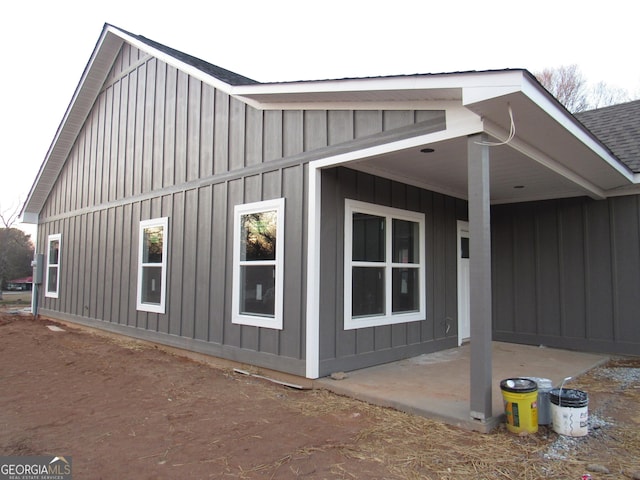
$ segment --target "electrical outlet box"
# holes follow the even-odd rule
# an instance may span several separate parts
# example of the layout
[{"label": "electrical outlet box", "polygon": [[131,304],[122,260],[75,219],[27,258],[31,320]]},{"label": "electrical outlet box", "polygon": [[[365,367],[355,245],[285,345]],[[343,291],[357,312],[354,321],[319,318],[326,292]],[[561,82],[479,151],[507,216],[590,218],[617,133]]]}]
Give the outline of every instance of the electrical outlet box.
[{"label": "electrical outlet box", "polygon": [[32,261],[33,273],[33,284],[42,284],[43,280],[44,266],[44,254],[36,254],[33,263]]}]

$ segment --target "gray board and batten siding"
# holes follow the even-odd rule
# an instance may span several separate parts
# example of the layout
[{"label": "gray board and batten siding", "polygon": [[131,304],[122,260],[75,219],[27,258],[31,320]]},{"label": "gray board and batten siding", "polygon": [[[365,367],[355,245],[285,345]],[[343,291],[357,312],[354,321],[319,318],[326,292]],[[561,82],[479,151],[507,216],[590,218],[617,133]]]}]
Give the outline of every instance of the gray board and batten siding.
[{"label": "gray board and batten siding", "polygon": [[[457,219],[467,220],[467,202],[455,198],[342,167],[322,171],[322,215],[320,288],[322,297],[320,308],[320,377],[341,370],[352,370],[457,346]],[[419,321],[348,330],[343,329],[344,315],[344,232],[345,198],[384,206],[424,213],[425,225],[426,305],[426,318]]]},{"label": "gray board and batten siding", "polygon": [[573,198],[531,203],[494,206],[492,210],[493,336],[494,340],[596,352],[638,355],[640,351],[640,195],[627,195],[597,201],[586,198]]},{"label": "gray board and batten siding", "polygon": [[[62,234],[59,298],[39,298],[40,314],[299,375],[305,374],[305,321],[308,161],[444,128],[444,111],[321,110],[258,110],[125,43],[102,89],[88,115],[39,216],[39,246],[46,245],[47,235]],[[232,228],[234,205],[285,197],[285,257],[283,330],[231,324]],[[139,222],[146,219],[169,217],[166,315],[136,310],[136,293]],[[432,333],[420,332],[419,338],[441,337],[434,326]],[[354,344],[350,352],[371,351]],[[344,351],[345,337],[339,339],[337,350]],[[378,340],[381,345],[396,345],[396,335],[390,342]],[[364,343],[361,336],[353,342]]]}]

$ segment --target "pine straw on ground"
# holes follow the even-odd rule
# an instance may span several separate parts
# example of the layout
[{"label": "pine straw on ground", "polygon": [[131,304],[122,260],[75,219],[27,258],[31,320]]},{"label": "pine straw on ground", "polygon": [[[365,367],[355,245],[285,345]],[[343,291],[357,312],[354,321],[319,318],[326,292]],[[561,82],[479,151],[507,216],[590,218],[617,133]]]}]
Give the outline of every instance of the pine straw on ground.
[{"label": "pine straw on ground", "polygon": [[[598,478],[630,478],[640,470],[637,452],[640,452],[640,432],[633,420],[620,425],[601,418],[602,412],[589,412],[595,422],[587,437],[567,437],[559,435],[550,428],[541,426],[537,434],[521,436],[508,432],[503,426],[489,435],[464,430],[435,421],[360,402],[321,390],[316,390],[297,400],[293,407],[306,415],[365,415],[371,418],[374,426],[359,433],[352,443],[347,445],[328,445],[327,448],[339,448],[344,457],[379,462],[389,473],[385,478],[454,480],[471,478],[502,479],[578,478],[595,464],[607,466],[609,474],[598,473]],[[638,415],[640,403],[640,390],[637,382],[626,382],[610,374],[609,368],[629,368],[615,360],[581,377],[570,386],[590,392],[616,390],[616,394],[622,396],[622,402],[632,406],[630,410]],[[640,367],[640,359],[632,359],[630,365]],[[300,451],[300,455],[313,453]],[[288,461],[283,458],[279,466]]]},{"label": "pine straw on ground", "polygon": [[[603,415],[604,427],[589,431],[588,445],[592,447],[587,451],[583,448],[578,453],[578,458],[588,458],[589,462],[607,465],[612,474],[616,472],[631,478],[640,478],[640,357],[616,358],[578,378],[570,387],[594,394],[599,393],[612,394],[597,411],[589,411],[589,417]],[[606,412],[618,410],[619,420],[609,419]]]},{"label": "pine straw on ground", "polygon": [[576,467],[573,462],[549,461],[543,457],[555,433],[549,433],[545,427],[538,435],[519,436],[509,433],[503,428],[489,435],[464,430],[435,421],[389,409],[361,403],[323,391],[313,391],[313,401],[304,398],[297,407],[307,415],[334,414],[338,411],[345,410],[371,417],[375,426],[361,432],[354,440],[353,444],[343,446],[343,456],[378,462],[386,467],[390,478],[417,479],[467,479],[471,478],[502,479],[522,479],[559,478],[575,475]]}]

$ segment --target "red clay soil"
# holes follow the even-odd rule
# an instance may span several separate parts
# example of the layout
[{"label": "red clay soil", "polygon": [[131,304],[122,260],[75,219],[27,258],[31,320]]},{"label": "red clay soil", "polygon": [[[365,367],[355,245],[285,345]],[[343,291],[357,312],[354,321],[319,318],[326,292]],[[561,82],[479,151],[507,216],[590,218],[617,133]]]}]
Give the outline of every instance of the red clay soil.
[{"label": "red clay soil", "polygon": [[[89,334],[63,325],[64,333],[46,329],[44,323],[21,316],[12,318],[1,327],[2,401],[0,444],[2,453],[24,455],[49,454],[72,457],[74,478],[131,478],[215,478],[230,474],[237,477],[264,472],[267,477],[276,472],[278,478],[295,477],[294,472],[332,478],[332,467],[344,460],[336,447],[352,441],[355,435],[368,421],[358,415],[356,422],[348,415],[306,416],[288,406],[289,402],[306,393],[267,384],[263,381],[205,365],[124,339],[120,341]],[[380,468],[379,464],[358,461],[357,470],[375,477]],[[286,460],[286,467],[277,473],[277,462]],[[314,451],[308,456],[304,450]],[[293,453],[297,458],[287,459]]]},{"label": "red clay soil", "polygon": [[[525,440],[502,430],[491,435],[475,434],[316,390],[297,390],[176,355],[154,345],[22,315],[0,314],[0,455],[47,455],[72,456],[73,479],[128,479],[295,478],[536,478],[535,474],[502,476],[498,472],[522,470],[522,456],[511,466],[484,466],[473,449],[492,448],[498,441],[519,442],[532,462],[551,468],[556,460],[544,460],[540,451],[553,440],[553,433],[545,433]],[[464,452],[448,460],[454,442],[461,444]],[[463,468],[485,469],[485,474],[467,477]],[[585,469],[584,462],[572,465],[577,473]],[[56,324],[65,331],[61,332],[47,328]],[[626,478],[602,475],[594,478]]]}]

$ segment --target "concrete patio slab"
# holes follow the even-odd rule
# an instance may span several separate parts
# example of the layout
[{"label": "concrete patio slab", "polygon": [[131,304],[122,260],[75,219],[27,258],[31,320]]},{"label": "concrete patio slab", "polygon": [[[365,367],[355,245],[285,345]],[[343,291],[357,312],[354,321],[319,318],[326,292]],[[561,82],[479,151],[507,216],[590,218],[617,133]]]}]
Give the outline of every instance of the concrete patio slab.
[{"label": "concrete patio slab", "polygon": [[504,410],[502,395],[499,384],[502,379],[517,377],[536,377],[550,379],[554,386],[559,386],[566,377],[576,377],[606,361],[609,357],[604,355],[498,342],[493,342],[492,389],[492,418],[483,423],[470,418],[470,345],[466,344],[460,347],[355,371],[348,372],[343,380],[335,380],[328,377],[315,381],[321,386],[336,393],[359,399],[370,403],[394,408],[401,411],[439,420],[467,429],[489,432],[503,420]]}]

